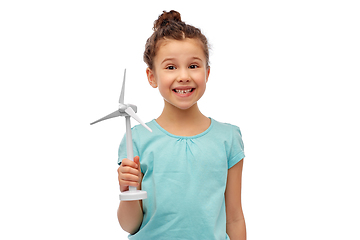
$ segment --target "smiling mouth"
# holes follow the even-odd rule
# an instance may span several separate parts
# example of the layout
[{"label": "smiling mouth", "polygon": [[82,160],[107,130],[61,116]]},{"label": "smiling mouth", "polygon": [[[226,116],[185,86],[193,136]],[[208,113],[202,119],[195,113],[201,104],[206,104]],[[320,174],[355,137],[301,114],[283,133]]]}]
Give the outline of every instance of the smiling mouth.
[{"label": "smiling mouth", "polygon": [[186,94],[191,92],[196,89],[194,88],[190,88],[188,89],[173,89],[173,91],[179,94]]}]

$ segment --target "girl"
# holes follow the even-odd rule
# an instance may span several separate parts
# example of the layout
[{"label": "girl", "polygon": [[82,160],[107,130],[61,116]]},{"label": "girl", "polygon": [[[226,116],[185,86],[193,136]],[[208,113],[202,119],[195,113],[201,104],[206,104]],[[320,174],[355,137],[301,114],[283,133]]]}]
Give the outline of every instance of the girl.
[{"label": "girl", "polygon": [[204,93],[210,72],[208,44],[206,38],[199,29],[182,22],[180,14],[175,11],[165,12],[154,22],[154,33],[147,41],[144,54],[144,60],[148,66],[146,72],[149,84],[154,88],[158,88],[164,100],[164,108],[161,115],[147,124],[154,132],[150,133],[140,125],[133,128],[134,162],[126,158],[126,141],[124,136],[119,149],[119,159],[118,178],[121,191],[126,191],[130,185],[147,191],[149,197],[141,201],[121,201],[118,210],[118,219],[122,228],[130,233],[129,239],[171,240],[180,239],[213,240],[242,240],[246,239],[245,223],[241,203],[241,179],[244,154],[242,138],[238,127],[216,121],[203,115],[198,108],[197,102]]}]

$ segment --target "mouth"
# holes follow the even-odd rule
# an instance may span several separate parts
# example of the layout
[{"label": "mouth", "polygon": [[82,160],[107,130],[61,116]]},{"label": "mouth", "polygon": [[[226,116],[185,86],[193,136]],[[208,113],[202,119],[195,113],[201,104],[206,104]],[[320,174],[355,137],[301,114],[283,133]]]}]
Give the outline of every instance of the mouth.
[{"label": "mouth", "polygon": [[184,94],[184,95],[192,92],[196,89],[194,88],[190,88],[188,89],[173,89],[174,92],[180,94]]}]

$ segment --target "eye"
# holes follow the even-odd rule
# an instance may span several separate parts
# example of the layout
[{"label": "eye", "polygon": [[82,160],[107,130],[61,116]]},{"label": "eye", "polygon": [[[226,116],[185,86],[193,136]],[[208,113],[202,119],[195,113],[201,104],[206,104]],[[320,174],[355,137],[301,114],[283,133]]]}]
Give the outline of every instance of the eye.
[{"label": "eye", "polygon": [[171,70],[175,70],[175,66],[171,65],[170,65],[166,67],[166,69]]},{"label": "eye", "polygon": [[193,64],[188,67],[191,69],[199,68],[198,67],[198,65],[194,64]]}]

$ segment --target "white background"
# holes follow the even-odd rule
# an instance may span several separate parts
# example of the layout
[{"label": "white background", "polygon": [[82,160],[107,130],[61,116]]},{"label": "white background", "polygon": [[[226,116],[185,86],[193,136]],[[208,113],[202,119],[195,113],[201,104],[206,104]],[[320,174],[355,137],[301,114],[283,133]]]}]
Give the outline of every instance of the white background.
[{"label": "white background", "polygon": [[141,118],[146,122],[160,115],[163,105],[159,92],[148,85],[142,56],[146,39],[151,35],[153,22],[163,10],[175,9],[181,13],[184,21],[201,28],[211,43],[211,72],[206,93],[198,104],[203,113],[219,121],[226,122],[241,126],[246,154],[243,177],[243,204],[249,240],[276,239],[360,239],[359,148],[360,32],[360,9],[356,0],[250,1],[83,1],[78,0],[48,1],[13,1],[0,2],[0,87],[1,120],[0,182],[1,186],[0,211],[0,239],[126,239],[127,234],[119,227],[116,216],[119,190],[117,180],[117,152],[119,143],[125,131],[125,124],[122,118],[113,119],[91,126],[88,124],[117,109],[124,68],[128,68],[125,102],[137,104]]}]

